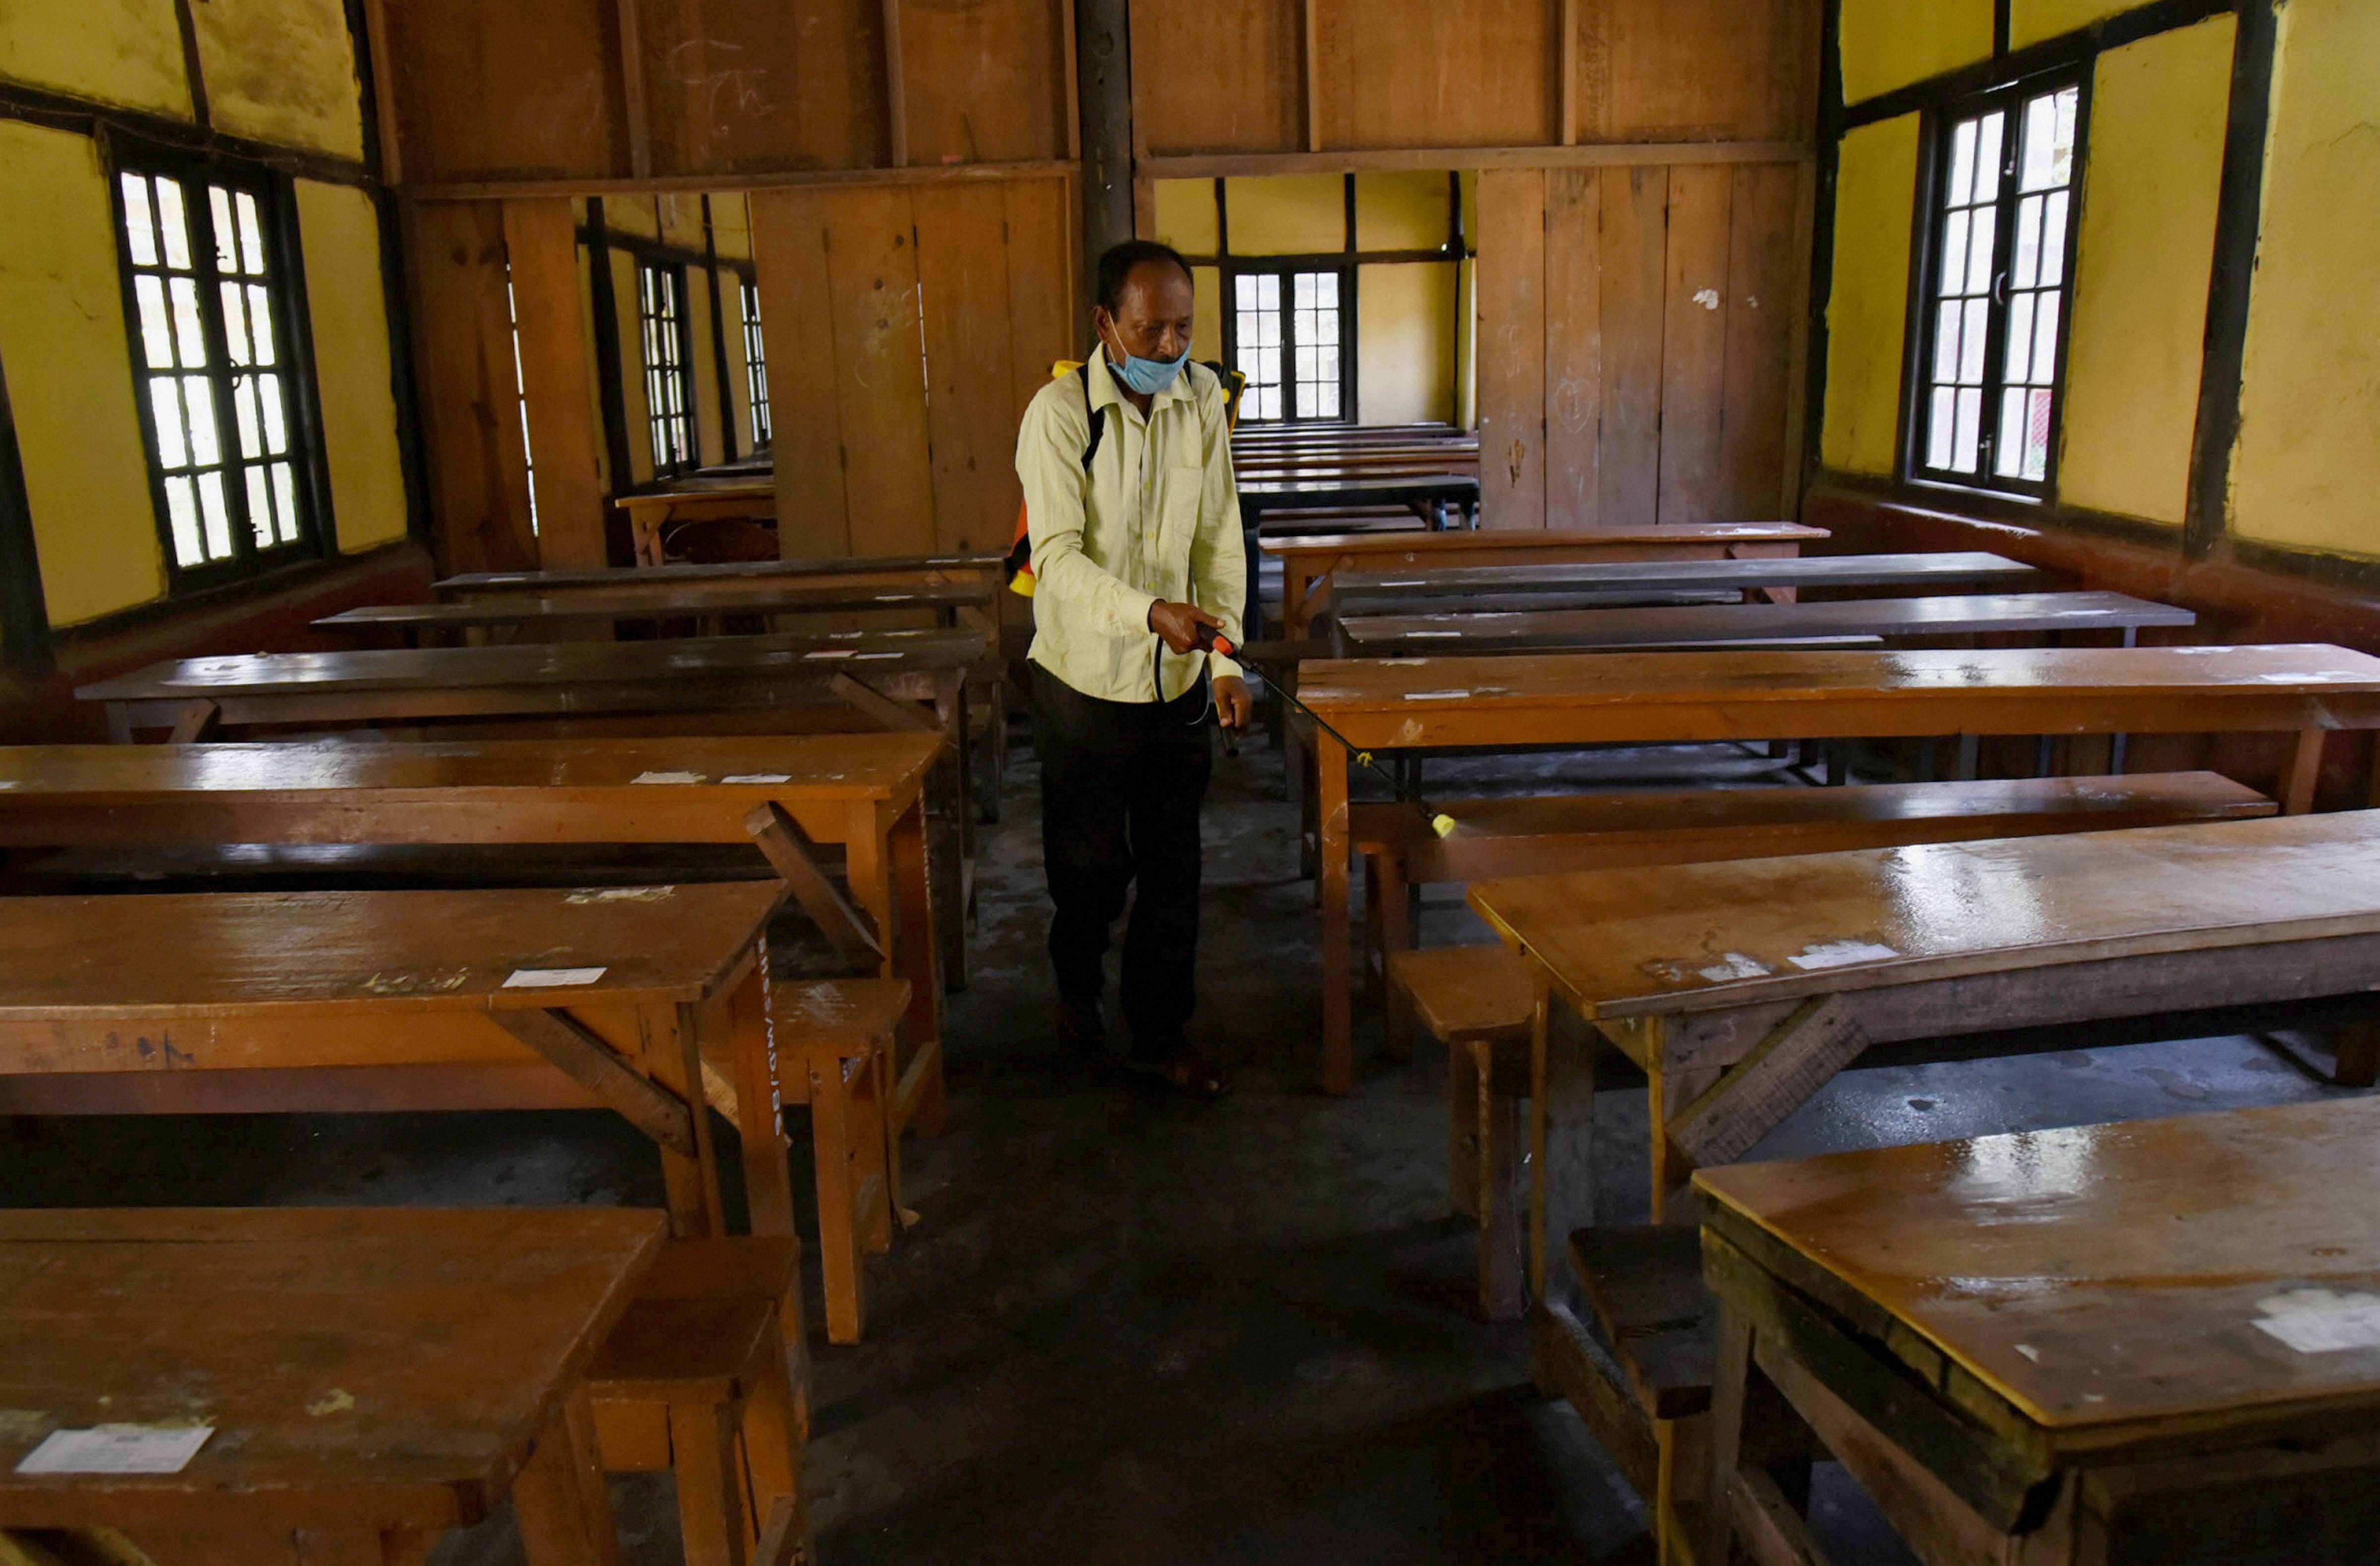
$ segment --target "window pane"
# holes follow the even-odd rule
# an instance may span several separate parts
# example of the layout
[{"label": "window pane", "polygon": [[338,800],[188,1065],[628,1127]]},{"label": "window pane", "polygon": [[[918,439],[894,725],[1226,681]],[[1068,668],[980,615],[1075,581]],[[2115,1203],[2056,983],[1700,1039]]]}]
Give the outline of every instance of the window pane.
[{"label": "window pane", "polygon": [[2030,394],[2031,411],[2028,423],[2023,478],[2038,482],[2046,478],[2052,396],[2047,390],[2035,390]]},{"label": "window pane", "polygon": [[146,366],[152,369],[171,369],[174,365],[173,331],[167,310],[162,280],[154,274],[141,274],[135,278],[135,291],[140,321]]},{"label": "window pane", "polygon": [[1979,385],[1983,378],[1986,341],[1988,300],[1974,297],[1964,302],[1965,316],[1962,327],[1959,380],[1963,385]]},{"label": "window pane", "polygon": [[177,564],[185,568],[203,564],[206,558],[200,538],[197,505],[191,480],[187,476],[168,478],[165,482],[170,529],[174,541]]},{"label": "window pane", "polygon": [[2038,310],[2034,326],[2034,340],[2032,382],[2046,383],[2053,378],[2057,363],[2057,344],[2061,298],[2058,293],[2038,294]]},{"label": "window pane", "polygon": [[1259,307],[1269,310],[1277,310],[1280,305],[1280,291],[1278,275],[1263,274],[1257,278],[1258,286],[1257,300]]},{"label": "window pane", "polygon": [[1339,278],[1337,273],[1327,273],[1317,275],[1317,304],[1335,310],[1339,302],[1338,285]]},{"label": "window pane", "polygon": [[261,276],[266,272],[261,229],[259,205],[253,194],[244,191],[237,195],[240,249],[243,270],[252,275]]},{"label": "window pane", "polygon": [[2025,105],[2021,165],[2021,188],[2027,191],[2042,190],[2057,182],[2053,174],[2053,164],[2057,106],[2051,95],[2032,100]]},{"label": "window pane", "polygon": [[1928,442],[1926,466],[1937,469],[1948,468],[1950,461],[1955,412],[1954,393],[1947,388],[1937,388],[1932,393],[1928,424]]},{"label": "window pane", "polygon": [[1235,301],[1237,308],[1245,310],[1257,308],[1257,280],[1254,276],[1244,274],[1234,278]]},{"label": "window pane", "polygon": [[2037,285],[2043,198],[2030,195],[2022,200],[2015,232],[2014,253],[2011,270],[2011,285],[2017,288],[2032,288]]},{"label": "window pane", "polygon": [[217,271],[225,275],[234,274],[239,270],[235,248],[236,233],[229,192],[219,187],[211,187],[209,192]]},{"label": "window pane", "polygon": [[1947,194],[1947,204],[1953,207],[1964,206],[1973,197],[1977,129],[1976,122],[1971,120],[1959,124],[1953,133],[1949,183]]},{"label": "window pane", "polygon": [[185,369],[202,369],[207,363],[196,280],[189,277],[175,277],[170,282],[180,366]]},{"label": "window pane", "polygon": [[2040,281],[2045,286],[2057,286],[2063,283],[2063,265],[2070,200],[2068,192],[2061,190],[2047,196],[2045,205],[2045,225],[2042,238],[2043,255]]},{"label": "window pane", "polygon": [[2002,176],[2002,148],[2005,114],[1997,112],[1984,117],[1981,123],[1975,187],[1973,200],[1981,202],[1997,200]]},{"label": "window pane", "polygon": [[140,176],[127,172],[119,178],[125,207],[128,244],[131,261],[138,266],[153,266],[157,264],[155,225],[147,180]]},{"label": "window pane", "polygon": [[270,547],[273,540],[273,521],[266,477],[262,467],[251,466],[244,473],[249,521],[255,542],[259,548]]},{"label": "window pane", "polygon": [[2032,332],[2035,295],[2020,293],[2012,297],[2002,378],[2010,383],[2028,381],[2032,357]]},{"label": "window pane", "polygon": [[1968,276],[1970,293],[1979,295],[1990,292],[1994,262],[1994,247],[1997,237],[1997,212],[1995,209],[1985,208],[1976,210],[1972,231]]},{"label": "window pane", "polygon": [[220,469],[200,474],[198,480],[201,513],[203,517],[208,557],[212,559],[228,558],[232,553],[229,510]]},{"label": "window pane", "polygon": [[2061,186],[2070,185],[2077,115],[2079,111],[2079,89],[2068,88],[2057,94],[2056,131],[2052,161],[2052,177]]},{"label": "window pane", "polygon": [[248,288],[249,313],[255,347],[256,362],[262,367],[277,364],[277,352],[275,344],[270,298],[265,286],[251,284]]},{"label": "window pane", "polygon": [[226,282],[220,288],[226,344],[230,364],[244,368],[251,363],[243,292],[237,285]]},{"label": "window pane", "polygon": [[188,221],[184,209],[181,187],[175,181],[161,177],[153,181],[158,203],[158,219],[165,265],[176,270],[188,270],[191,264]]},{"label": "window pane", "polygon": [[188,442],[178,392],[179,382],[172,377],[159,376],[152,379],[150,385],[152,417],[156,428],[161,466],[169,470],[189,467]]},{"label": "window pane", "polygon": [[205,376],[185,376],[182,382],[184,402],[188,422],[191,463],[197,467],[209,467],[221,462],[222,456],[212,402],[211,382]]},{"label": "window pane", "polygon": [[1951,212],[1946,224],[1941,256],[1940,293],[1949,297],[1964,293],[1970,216],[1964,210]]},{"label": "window pane", "polygon": [[286,544],[298,541],[298,537],[293,467],[288,462],[273,464],[273,479],[275,496],[279,542]]},{"label": "window pane", "polygon": [[253,376],[242,376],[234,384],[234,405],[241,454],[244,458],[253,460],[261,456],[260,424],[256,407],[256,389]]},{"label": "window pane", "polygon": [[1955,446],[1952,467],[1958,471],[1971,474],[1976,470],[1982,393],[1979,388],[1958,391]]},{"label": "window pane", "polygon": [[1933,376],[1937,382],[1956,381],[1959,360],[1959,339],[1961,308],[1957,301],[1945,301],[1938,308]]},{"label": "window pane", "polygon": [[1998,427],[1995,441],[1995,472],[2001,477],[2014,477],[2019,473],[2022,460],[2026,392],[2021,388],[2010,387],[2003,392]]}]

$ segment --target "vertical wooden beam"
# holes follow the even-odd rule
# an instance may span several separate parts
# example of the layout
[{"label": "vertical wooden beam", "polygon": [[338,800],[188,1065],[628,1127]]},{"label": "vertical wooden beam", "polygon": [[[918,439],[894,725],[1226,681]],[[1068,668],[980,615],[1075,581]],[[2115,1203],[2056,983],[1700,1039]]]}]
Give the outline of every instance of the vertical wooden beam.
[{"label": "vertical wooden beam", "polygon": [[1779,519],[1798,520],[1805,478],[1805,425],[1809,416],[1809,368],[1811,311],[1806,308],[1815,260],[1818,171],[1815,164],[1802,165],[1796,172],[1796,200],[1792,245],[1796,266],[1790,292],[1779,304],[1793,311],[1789,340],[1786,394],[1786,428],[1782,449]]},{"label": "vertical wooden beam", "polygon": [[1546,528],[1546,171],[1490,169],[1479,176],[1479,470],[1483,528]]},{"label": "vertical wooden beam", "polygon": [[626,417],[625,370],[602,198],[593,197],[587,200],[589,265],[587,287],[594,324],[595,359],[605,452],[613,492],[624,491],[634,481]]},{"label": "vertical wooden beam", "polygon": [[1579,50],[1578,38],[1579,25],[1578,7],[1582,0],[1560,0],[1558,37],[1560,53],[1558,98],[1560,127],[1559,143],[1567,146],[1577,144]]},{"label": "vertical wooden beam", "polygon": [[1082,157],[1082,123],[1077,37],[1077,11],[1073,0],[1057,0],[1061,16],[1065,128],[1064,156],[1072,161]]},{"label": "vertical wooden beam", "polygon": [[909,160],[909,141],[905,105],[905,79],[903,60],[900,0],[882,0],[882,20],[886,70],[886,99],[890,130],[891,163],[895,167],[906,166]]},{"label": "vertical wooden beam", "polygon": [[1319,45],[1320,42],[1319,9],[1322,0],[1302,0],[1304,39],[1304,78],[1307,151],[1322,151]]},{"label": "vertical wooden beam", "polygon": [[617,0],[620,64],[631,172],[636,178],[650,177],[652,171],[651,147],[642,56],[638,0]]},{"label": "vertical wooden beam", "polygon": [[401,132],[396,100],[395,62],[391,50],[386,14],[387,0],[362,0],[370,79],[372,86],[374,119],[378,136],[378,176],[384,185],[393,187],[402,183]]},{"label": "vertical wooden beam", "polygon": [[[733,463],[736,458],[738,444],[735,391],[729,356],[723,297],[719,279],[720,267],[710,194],[700,196],[704,242],[706,281],[710,306],[711,350],[719,399],[722,460]],[[741,290],[739,277],[738,293],[740,332]]]},{"label": "vertical wooden beam", "polygon": [[421,394],[442,567],[450,572],[534,569],[537,555],[526,517],[527,487],[516,483],[519,430],[504,287],[503,212],[496,203],[475,201],[407,202],[405,209],[417,307],[412,319]]},{"label": "vertical wooden beam", "polygon": [[790,559],[849,554],[844,436],[835,389],[840,379],[828,262],[827,193],[796,189],[752,191],[747,198],[766,357],[771,364],[798,367],[799,370],[771,383],[774,476],[781,555]]},{"label": "vertical wooden beam", "polygon": [[211,111],[191,0],[173,0],[194,121],[202,128],[211,126]]},{"label": "vertical wooden beam", "polygon": [[509,266],[521,388],[539,527],[537,540],[540,565],[547,569],[598,567],[608,563],[597,432],[590,415],[595,406],[593,374],[583,330],[576,232],[569,198],[552,197],[504,202],[504,231]]},{"label": "vertical wooden beam", "polygon": [[7,667],[23,675],[37,676],[48,674],[55,666],[53,644],[30,505],[5,378],[0,372],[0,654]]},{"label": "vertical wooden beam", "polygon": [[[1137,142],[1130,67],[1129,18],[1125,0],[1070,0],[1075,18],[1077,110],[1082,145],[1080,201],[1083,262],[1079,275],[1094,275],[1097,257],[1111,246],[1133,237],[1136,232],[1135,164]],[[1087,334],[1087,315],[1073,317],[1076,337]]]}]

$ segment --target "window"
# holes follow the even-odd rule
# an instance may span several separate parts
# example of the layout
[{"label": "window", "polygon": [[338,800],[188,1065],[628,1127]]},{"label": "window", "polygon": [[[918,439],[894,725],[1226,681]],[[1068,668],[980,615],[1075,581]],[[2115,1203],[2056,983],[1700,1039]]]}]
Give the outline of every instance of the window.
[{"label": "window", "polygon": [[741,278],[739,293],[748,397],[751,441],[755,451],[766,450],[771,444],[771,431],[767,366],[757,285],[753,278]]},{"label": "window", "polygon": [[249,574],[316,551],[310,489],[311,458],[298,439],[298,403],[283,260],[277,249],[272,183],[215,169],[185,174],[126,169],[118,176],[124,264],[156,503],[177,588]]},{"label": "window", "polygon": [[1919,378],[1911,466],[1917,476],[2034,495],[2047,494],[2053,472],[2067,284],[2075,213],[2071,195],[2082,108],[2080,85],[2006,91],[1946,115],[1938,137],[1936,213],[1923,273]]},{"label": "window", "polygon": [[684,471],[695,464],[691,418],[681,269],[674,265],[641,261],[638,264],[639,318],[643,346],[645,386],[654,471],[657,477]]},{"label": "window", "polygon": [[1348,388],[1349,357],[1342,353],[1342,272],[1330,271],[1234,272],[1233,280],[1232,345],[1236,366],[1247,378],[1242,415],[1250,420],[1349,419],[1353,414]]}]

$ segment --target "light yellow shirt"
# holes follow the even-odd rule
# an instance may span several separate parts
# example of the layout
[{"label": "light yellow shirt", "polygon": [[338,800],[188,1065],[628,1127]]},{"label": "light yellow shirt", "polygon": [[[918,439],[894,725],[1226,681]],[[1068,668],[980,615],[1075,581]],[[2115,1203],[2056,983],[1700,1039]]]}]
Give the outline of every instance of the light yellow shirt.
[{"label": "light yellow shirt", "polygon": [[[1215,373],[1193,362],[1153,401],[1146,418],[1123,395],[1107,368],[1103,350],[1089,361],[1087,376],[1065,373],[1039,390],[1022,420],[1015,463],[1025,494],[1035,579],[1032,660],[1083,695],[1135,703],[1180,697],[1196,683],[1199,655],[1162,655],[1162,692],[1153,673],[1160,640],[1148,626],[1148,609],[1159,601],[1192,602],[1222,621],[1224,637],[1239,645],[1246,585],[1245,546],[1231,460],[1226,395]],[[1093,407],[1106,408],[1102,435],[1087,474],[1083,465]],[[1210,670],[1216,677],[1240,674],[1239,664],[1216,653]]]}]

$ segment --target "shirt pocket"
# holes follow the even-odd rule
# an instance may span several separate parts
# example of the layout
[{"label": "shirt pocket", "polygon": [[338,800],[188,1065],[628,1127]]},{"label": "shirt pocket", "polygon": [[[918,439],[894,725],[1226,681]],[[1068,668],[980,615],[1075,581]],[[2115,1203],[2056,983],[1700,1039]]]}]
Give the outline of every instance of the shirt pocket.
[{"label": "shirt pocket", "polygon": [[1190,586],[1190,555],[1197,529],[1204,482],[1204,469],[1193,455],[1193,461],[1171,463],[1160,471],[1156,499],[1159,541],[1159,565],[1170,591],[1178,596],[1186,594]]}]

